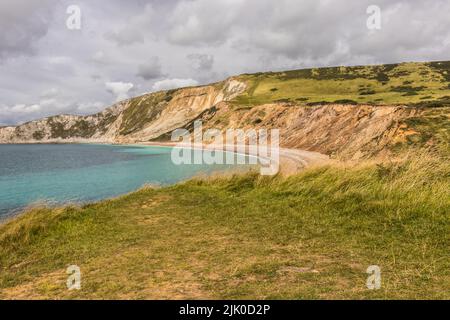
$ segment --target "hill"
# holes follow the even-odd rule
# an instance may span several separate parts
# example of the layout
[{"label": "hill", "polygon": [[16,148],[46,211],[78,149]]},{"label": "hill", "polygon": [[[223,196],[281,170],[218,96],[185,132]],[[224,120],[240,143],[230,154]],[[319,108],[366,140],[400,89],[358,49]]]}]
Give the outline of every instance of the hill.
[{"label": "hill", "polygon": [[447,154],[450,150],[450,61],[422,63],[408,63],[368,66],[322,68],[240,75],[211,85],[178,89],[151,93],[121,102],[97,114],[89,116],[76,116],[62,115],[34,121],[15,127],[0,128],[0,143],[47,142],[91,142],[128,143],[167,140],[172,130],[179,128],[191,128],[193,120],[202,119],[205,128],[281,128],[281,146],[316,151],[341,159],[383,157],[413,148],[431,148]]}]

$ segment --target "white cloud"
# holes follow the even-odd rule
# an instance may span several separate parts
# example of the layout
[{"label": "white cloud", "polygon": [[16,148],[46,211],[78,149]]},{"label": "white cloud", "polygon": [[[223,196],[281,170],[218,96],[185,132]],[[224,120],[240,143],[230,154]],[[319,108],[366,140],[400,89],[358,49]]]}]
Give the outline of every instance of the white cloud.
[{"label": "white cloud", "polygon": [[116,97],[116,102],[119,101],[124,100],[129,98],[128,92],[135,86],[131,83],[117,82],[108,82],[106,83],[105,84],[106,90],[111,93]]},{"label": "white cloud", "polygon": [[80,114],[84,115],[89,114],[93,114],[101,111],[107,106],[102,102],[88,102],[76,103],[72,101],[59,100],[52,98],[45,98],[34,104],[18,104],[10,106],[0,105],[0,125],[10,125],[16,123],[22,123],[34,119],[39,119],[41,118],[59,114]]},{"label": "white cloud", "polygon": [[153,86],[153,90],[156,91],[166,90],[184,87],[194,86],[199,85],[197,81],[193,79],[164,79],[166,80],[157,81]]},{"label": "white cloud", "polygon": [[14,121],[14,122],[19,121],[23,121],[27,119],[31,116],[38,116],[42,110],[40,105],[38,104],[27,105],[23,104],[17,104],[12,106],[0,106],[0,122],[5,125],[10,124]]},{"label": "white cloud", "polygon": [[7,109],[7,111],[21,113],[32,113],[40,110],[41,108],[39,104],[30,105],[19,104]]}]

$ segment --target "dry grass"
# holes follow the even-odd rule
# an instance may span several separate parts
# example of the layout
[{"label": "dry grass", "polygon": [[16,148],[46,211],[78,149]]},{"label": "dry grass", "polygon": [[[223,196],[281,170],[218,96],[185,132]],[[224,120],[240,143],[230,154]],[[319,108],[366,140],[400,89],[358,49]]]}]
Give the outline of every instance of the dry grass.
[{"label": "dry grass", "polygon": [[[148,188],[117,199],[79,208],[36,209],[0,226],[0,298],[65,299],[95,298],[108,299],[216,299],[220,298],[279,299],[404,299],[450,299],[450,261],[448,251],[450,244],[450,172],[449,162],[422,155],[389,163],[335,164],[308,169],[296,176],[268,178],[250,174],[194,180],[168,188],[153,189]],[[65,288],[66,267],[73,264],[80,266],[82,274],[82,290],[70,291]],[[365,286],[367,266],[380,265],[382,272],[382,289],[369,291]]]}]

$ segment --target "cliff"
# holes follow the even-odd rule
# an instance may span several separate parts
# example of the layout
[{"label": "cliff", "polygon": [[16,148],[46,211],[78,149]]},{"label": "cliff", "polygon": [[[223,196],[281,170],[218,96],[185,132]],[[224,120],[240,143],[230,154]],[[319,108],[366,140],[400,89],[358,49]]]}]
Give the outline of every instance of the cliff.
[{"label": "cliff", "polygon": [[407,149],[413,146],[438,148],[447,152],[450,139],[449,112],[450,83],[449,78],[450,62],[434,62],[358,67],[345,67],[299,70],[236,76],[215,84],[150,93],[118,103],[97,114],[86,116],[60,115],[30,122],[14,127],[0,127],[0,143],[41,143],[74,142],[128,143],[169,140],[171,131],[178,128],[192,129],[193,121],[202,119],[204,129],[213,128],[224,130],[228,128],[257,129],[280,128],[281,146],[316,151],[339,158],[354,159],[387,156],[399,150]]}]

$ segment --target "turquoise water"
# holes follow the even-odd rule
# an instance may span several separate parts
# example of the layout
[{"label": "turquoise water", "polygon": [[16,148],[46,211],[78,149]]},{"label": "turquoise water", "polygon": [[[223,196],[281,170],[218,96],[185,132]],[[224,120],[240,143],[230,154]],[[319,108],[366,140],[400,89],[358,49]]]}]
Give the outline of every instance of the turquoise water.
[{"label": "turquoise water", "polygon": [[146,184],[169,185],[199,174],[209,174],[215,171],[226,170],[238,166],[224,165],[175,165],[171,160],[171,147],[153,147],[102,145],[63,144],[29,145],[0,145],[0,218],[17,213],[29,205],[44,202],[48,204],[62,204],[70,202],[82,203],[89,202],[121,195],[137,189]]}]

